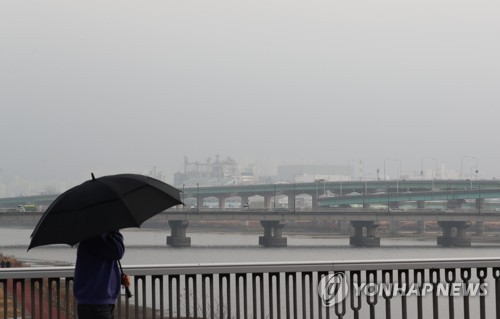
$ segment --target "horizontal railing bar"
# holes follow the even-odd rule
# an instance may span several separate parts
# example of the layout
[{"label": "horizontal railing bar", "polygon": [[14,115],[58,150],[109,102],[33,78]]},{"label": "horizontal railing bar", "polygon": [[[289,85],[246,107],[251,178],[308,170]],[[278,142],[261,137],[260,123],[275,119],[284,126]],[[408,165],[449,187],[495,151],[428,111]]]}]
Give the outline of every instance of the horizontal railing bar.
[{"label": "horizontal railing bar", "polygon": [[10,268],[6,268],[0,269],[0,279],[19,279],[26,278],[26,279],[47,277],[51,278],[60,277],[72,277],[74,273],[74,267],[70,266],[65,266],[61,267],[28,267]]},{"label": "horizontal railing bar", "polygon": [[[284,262],[250,263],[198,264],[154,265],[123,265],[125,272],[131,275],[156,275],[185,274],[209,274],[232,273],[252,273],[285,272],[328,271],[384,270],[411,269],[452,268],[479,268],[500,267],[500,258],[476,258],[470,259],[449,258],[445,259],[416,259],[394,260],[371,260],[349,261],[327,261],[305,262]],[[70,266],[62,267],[40,267],[8,268],[0,269],[0,279],[36,278],[45,277],[72,277],[74,272],[74,267]]]}]

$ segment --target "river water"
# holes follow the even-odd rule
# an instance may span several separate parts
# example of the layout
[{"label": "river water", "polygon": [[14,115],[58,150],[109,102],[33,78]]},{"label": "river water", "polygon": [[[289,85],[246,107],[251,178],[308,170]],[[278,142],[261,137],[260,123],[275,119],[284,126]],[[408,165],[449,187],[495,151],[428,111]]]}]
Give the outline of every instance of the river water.
[{"label": "river water", "polygon": [[[283,234],[288,238],[288,246],[267,248],[258,246],[258,237],[261,233],[241,233],[193,232],[188,234],[191,238],[192,246],[183,248],[170,247],[166,245],[166,237],[170,231],[154,229],[128,229],[122,230],[126,247],[126,253],[122,263],[129,265],[160,264],[181,264],[249,262],[323,261],[390,259],[495,257],[500,255],[500,244],[473,243],[471,247],[463,248],[448,248],[436,246],[436,238],[432,236],[423,239],[415,238],[382,238],[380,247],[365,248],[349,246],[349,238],[328,236]],[[47,261],[73,264],[75,260],[76,254],[76,249],[65,245],[55,245],[35,248],[27,252],[30,235],[33,229],[25,228],[12,228],[0,227],[0,254],[14,256],[18,258],[35,264],[39,264]]]},{"label": "river water", "polygon": [[[348,237],[284,234],[288,239],[288,247],[265,248],[258,245],[258,237],[261,233],[233,232],[228,233],[206,232],[192,232],[187,235],[191,237],[192,246],[183,248],[170,247],[166,245],[166,237],[170,231],[154,229],[127,229],[122,231],[125,240],[126,252],[122,264],[126,265],[171,264],[237,263],[246,262],[328,261],[390,259],[461,258],[498,257],[500,244],[475,243],[469,248],[446,248],[437,246],[435,236],[429,236],[425,238],[381,238],[381,247],[364,248],[350,247]],[[29,251],[27,249],[32,228],[12,228],[0,227],[0,254],[14,256],[33,265],[74,264],[77,249],[64,245],[55,245],[35,248]],[[488,315],[494,313],[494,296],[488,294]],[[377,317],[385,317],[384,303],[380,302],[376,309]],[[425,305],[425,315],[430,317],[432,310],[430,296]],[[440,314],[447,317],[446,306],[447,299],[442,300]],[[472,313],[478,313],[477,300],[471,304]],[[415,306],[412,302],[409,309],[412,319],[416,312]],[[456,310],[462,309],[461,299],[456,297]],[[396,302],[392,307],[396,314],[399,306]]]}]

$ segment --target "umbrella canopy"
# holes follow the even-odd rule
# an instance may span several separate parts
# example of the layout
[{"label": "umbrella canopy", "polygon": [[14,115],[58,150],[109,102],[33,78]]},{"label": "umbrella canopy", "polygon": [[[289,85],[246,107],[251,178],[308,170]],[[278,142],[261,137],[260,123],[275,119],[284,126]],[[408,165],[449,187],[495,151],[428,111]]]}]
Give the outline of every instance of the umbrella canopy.
[{"label": "umbrella canopy", "polygon": [[92,173],[92,180],[87,181],[65,192],[55,199],[40,219],[31,236],[31,241],[28,250],[38,246],[53,244],[67,244],[72,246],[85,239],[107,232],[129,227],[139,227],[144,221],[168,208],[182,203],[179,190],[165,183],[150,177],[134,174],[124,174],[105,176],[96,179]]}]

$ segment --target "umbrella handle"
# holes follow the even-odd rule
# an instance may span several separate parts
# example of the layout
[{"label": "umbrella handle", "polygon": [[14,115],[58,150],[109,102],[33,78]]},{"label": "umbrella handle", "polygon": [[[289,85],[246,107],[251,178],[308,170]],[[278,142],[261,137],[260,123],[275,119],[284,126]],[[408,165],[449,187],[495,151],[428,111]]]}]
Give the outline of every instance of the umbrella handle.
[{"label": "umbrella handle", "polygon": [[133,296],[129,288],[130,287],[125,287],[125,291],[126,295],[127,298],[131,298]]},{"label": "umbrella handle", "polygon": [[[126,296],[127,298],[131,298],[133,296],[129,288],[129,287],[124,285],[125,289]],[[121,277],[126,276],[123,271],[122,266],[120,260],[117,261],[120,269],[121,275]]]}]

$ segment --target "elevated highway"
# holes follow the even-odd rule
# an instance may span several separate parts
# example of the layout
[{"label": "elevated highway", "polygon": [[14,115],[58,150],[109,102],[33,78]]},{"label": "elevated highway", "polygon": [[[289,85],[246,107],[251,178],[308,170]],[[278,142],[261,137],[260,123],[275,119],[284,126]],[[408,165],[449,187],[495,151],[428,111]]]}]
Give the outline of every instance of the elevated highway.
[{"label": "elevated highway", "polygon": [[365,194],[346,196],[324,197],[319,199],[319,206],[324,207],[342,205],[365,204],[382,204],[408,202],[450,201],[458,202],[472,199],[480,201],[486,199],[496,199],[500,198],[500,189],[469,189],[467,190],[446,190],[410,192],[388,193]]},{"label": "elevated highway", "polygon": [[[312,183],[290,183],[246,185],[218,186],[214,187],[182,186],[183,196],[183,202],[194,201],[197,207],[203,207],[205,198],[217,198],[219,208],[226,208],[226,199],[236,197],[241,199],[241,203],[247,203],[250,197],[259,196],[264,199],[264,207],[269,209],[275,206],[276,197],[287,196],[289,199],[289,208],[293,210],[295,205],[294,198],[300,195],[307,195],[312,197],[312,207],[346,204],[363,202],[363,197],[373,203],[382,202],[388,197],[375,193],[394,194],[399,194],[389,198],[389,201],[406,200],[419,200],[411,193],[419,193],[424,201],[432,200],[438,196],[446,196],[444,192],[452,191],[447,196],[458,196],[459,191],[468,191],[468,198],[484,198],[500,198],[500,180],[434,180],[368,181],[338,181],[332,182],[320,180]],[[47,208],[59,194],[46,195],[0,198],[0,209],[15,209],[18,205],[33,204]],[[357,200],[355,196],[346,198],[346,194],[357,194],[363,194]],[[331,197],[323,199],[326,195]],[[458,193],[453,194],[454,190]]]}]

